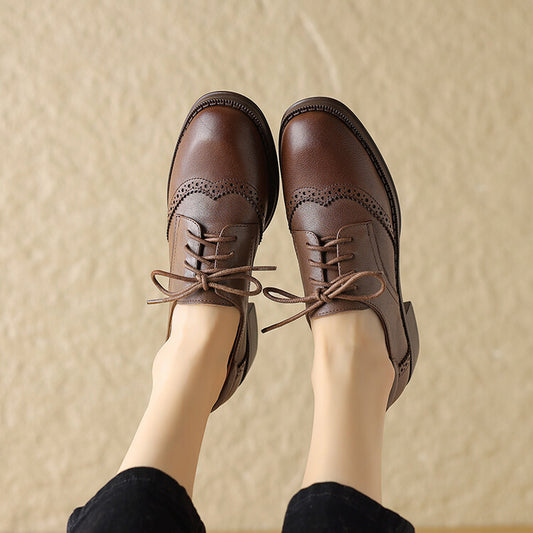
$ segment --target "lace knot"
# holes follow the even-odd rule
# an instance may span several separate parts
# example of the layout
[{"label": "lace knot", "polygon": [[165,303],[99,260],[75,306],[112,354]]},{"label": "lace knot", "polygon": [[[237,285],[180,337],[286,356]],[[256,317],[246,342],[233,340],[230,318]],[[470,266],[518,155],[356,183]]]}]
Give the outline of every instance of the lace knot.
[{"label": "lace knot", "polygon": [[323,303],[331,303],[332,300],[325,291],[321,288],[317,288],[314,295],[317,300],[322,302]]},{"label": "lace knot", "polygon": [[[320,307],[336,300],[341,300],[355,302],[364,302],[378,297],[386,290],[386,282],[383,272],[379,271],[367,271],[353,272],[353,271],[342,275],[318,288],[311,294],[307,296],[299,297],[280,289],[273,287],[267,287],[262,290],[266,297],[278,303],[306,303],[306,308],[298,313],[282,321],[265,328],[261,331],[264,333],[289,323],[303,316],[309,316]],[[380,287],[374,293],[358,295],[346,293],[350,290],[354,290],[356,287],[355,283],[362,278],[373,278],[380,282]]]},{"label": "lace knot", "polygon": [[[250,265],[227,267],[214,266],[227,260],[234,255],[233,250],[226,254],[208,255],[200,255],[192,251],[186,244],[185,248],[186,253],[194,259],[207,267],[205,271],[199,269],[184,261],[185,269],[193,273],[194,277],[155,269],[151,274],[152,280],[156,286],[167,298],[149,299],[147,303],[152,304],[178,301],[190,296],[200,290],[207,291],[216,290],[218,294],[224,297],[231,295],[246,297],[257,295],[262,291],[261,283],[250,273],[254,271],[272,271],[277,267],[269,266],[254,267]],[[204,247],[215,246],[219,243],[233,242],[237,238],[228,236],[204,235],[204,237],[196,236],[189,231],[187,236]],[[164,287],[156,277],[163,276],[170,280],[174,279],[185,283],[185,287],[178,291],[174,292]],[[223,283],[228,281],[233,282],[237,280],[241,281],[244,288],[237,288],[229,284]]]},{"label": "lace knot", "polygon": [[207,276],[203,273],[202,272],[198,272],[195,277],[197,281],[201,284],[201,287],[203,291],[208,291],[209,289],[209,285]]}]

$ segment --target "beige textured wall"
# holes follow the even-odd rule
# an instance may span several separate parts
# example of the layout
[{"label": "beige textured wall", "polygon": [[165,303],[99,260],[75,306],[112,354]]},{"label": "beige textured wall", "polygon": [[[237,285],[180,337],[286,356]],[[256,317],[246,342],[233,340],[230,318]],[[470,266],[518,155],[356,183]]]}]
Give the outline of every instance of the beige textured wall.
[{"label": "beige textured wall", "polygon": [[[163,339],[167,309],[145,306],[145,299],[156,295],[148,275],[153,268],[166,268],[165,184],[172,151],[182,120],[195,99],[208,90],[233,89],[252,97],[264,111],[276,136],[282,112],[297,99],[318,94],[336,96],[352,107],[374,136],[396,180],[403,210],[402,272],[404,294],[416,304],[422,347],[415,379],[387,417],[383,502],[421,525],[533,523],[533,425],[530,411],[533,401],[531,224],[532,166],[533,1],[281,1],[4,1],[0,2],[1,139],[0,420],[0,532],[61,531],[71,509],[87,500],[116,471],[149,395],[151,360]],[[209,528],[279,528],[287,502],[300,483],[309,439],[312,410],[310,333],[304,320],[260,338],[259,354],[250,376],[231,401],[211,417],[201,458],[194,499]],[[278,274],[265,273],[260,279],[300,292],[297,268],[283,212],[279,209],[260,249],[257,264],[279,264]],[[273,322],[291,311],[256,297],[261,326]]]}]

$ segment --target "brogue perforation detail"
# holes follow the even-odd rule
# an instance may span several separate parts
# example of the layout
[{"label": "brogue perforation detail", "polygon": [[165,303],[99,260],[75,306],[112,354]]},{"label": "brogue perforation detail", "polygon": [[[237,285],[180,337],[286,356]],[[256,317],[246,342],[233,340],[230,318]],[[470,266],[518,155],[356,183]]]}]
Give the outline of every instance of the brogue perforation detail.
[{"label": "brogue perforation detail", "polygon": [[176,189],[168,208],[167,239],[172,218],[177,208],[185,198],[194,193],[200,193],[205,195],[214,200],[221,198],[230,194],[236,194],[246,199],[252,206],[258,217],[260,224],[262,224],[262,217],[263,207],[256,189],[250,184],[228,180],[221,180],[213,182],[203,178],[193,178],[184,182]]},{"label": "brogue perforation detail", "polygon": [[399,375],[403,374],[410,366],[410,354],[409,351],[399,364]]},{"label": "brogue perforation detail", "polygon": [[341,199],[350,199],[360,204],[371,213],[374,217],[378,219],[394,241],[394,236],[393,227],[390,218],[377,201],[370,195],[361,189],[353,186],[338,185],[334,185],[323,189],[319,189],[312,187],[301,188],[294,191],[287,204],[287,217],[290,228],[296,209],[306,202],[316,203],[324,207],[331,205],[334,202]]},{"label": "brogue perforation detail", "polygon": [[[282,132],[290,120],[294,117],[303,113],[313,111],[326,111],[340,119],[353,133],[366,151],[372,162],[384,186],[391,205],[394,205],[394,200],[395,192],[393,192],[386,178],[383,168],[371,147],[358,129],[346,115],[330,105],[310,105],[301,108],[288,115],[283,119],[280,130]],[[394,227],[399,231],[399,213],[392,211]]]}]

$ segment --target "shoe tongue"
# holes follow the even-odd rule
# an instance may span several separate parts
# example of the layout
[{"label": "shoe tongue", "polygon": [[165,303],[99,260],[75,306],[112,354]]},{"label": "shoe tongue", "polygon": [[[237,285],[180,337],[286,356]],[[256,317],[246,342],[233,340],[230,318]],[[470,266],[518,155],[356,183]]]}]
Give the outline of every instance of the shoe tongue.
[{"label": "shoe tongue", "polygon": [[348,225],[372,220],[372,217],[366,209],[357,203],[349,199],[340,199],[327,206],[323,206],[312,202],[307,202],[298,207],[295,211],[291,223],[291,231],[301,230],[306,231],[311,231],[321,238],[337,236],[339,229]]}]

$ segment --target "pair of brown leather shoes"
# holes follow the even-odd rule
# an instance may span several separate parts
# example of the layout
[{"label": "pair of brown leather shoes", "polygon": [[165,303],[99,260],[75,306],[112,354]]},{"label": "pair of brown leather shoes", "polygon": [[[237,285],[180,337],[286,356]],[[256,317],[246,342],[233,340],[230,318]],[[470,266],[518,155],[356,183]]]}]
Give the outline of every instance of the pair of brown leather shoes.
[{"label": "pair of brown leather shoes", "polygon": [[[279,148],[286,212],[299,263],[305,296],[298,297],[279,289],[264,288],[265,295],[275,301],[285,303],[305,303],[306,309],[288,319],[262,330],[267,331],[305,315],[310,319],[349,310],[370,308],[377,314],[384,328],[388,352],[396,373],[388,402],[389,406],[397,399],[412,375],[419,349],[417,327],[412,305],[402,300],[399,273],[400,208],[393,181],[382,157],[367,131],[352,112],[344,104],[329,98],[317,97],[303,100],[290,107],[282,119]],[[229,399],[247,374],[256,354],[258,334],[255,308],[248,298],[261,292],[261,285],[251,272],[275,267],[253,267],[256,250],[273,215],[278,198],[279,178],[275,145],[268,125],[260,109],[246,97],[232,92],[213,92],[201,97],[189,112],[177,142],[169,176],[167,193],[168,213],[167,235],[170,248],[170,272],[154,270],[152,280],[166,296],[148,303],[171,302],[167,338],[170,334],[172,312],[176,304],[203,303],[237,307],[241,319],[229,360],[226,380],[213,410]],[[157,276],[169,277],[168,290],[158,281]]]}]

